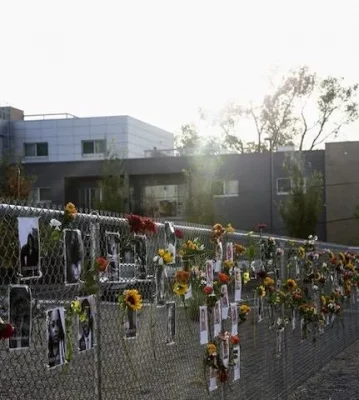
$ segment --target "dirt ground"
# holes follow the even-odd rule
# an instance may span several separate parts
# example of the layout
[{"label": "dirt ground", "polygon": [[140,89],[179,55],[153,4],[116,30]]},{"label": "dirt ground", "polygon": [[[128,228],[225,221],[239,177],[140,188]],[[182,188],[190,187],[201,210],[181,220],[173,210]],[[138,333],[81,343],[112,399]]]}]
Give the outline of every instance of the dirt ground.
[{"label": "dirt ground", "polygon": [[337,356],[330,362],[325,367],[297,389],[293,395],[289,397],[289,400],[359,400],[359,340]]}]

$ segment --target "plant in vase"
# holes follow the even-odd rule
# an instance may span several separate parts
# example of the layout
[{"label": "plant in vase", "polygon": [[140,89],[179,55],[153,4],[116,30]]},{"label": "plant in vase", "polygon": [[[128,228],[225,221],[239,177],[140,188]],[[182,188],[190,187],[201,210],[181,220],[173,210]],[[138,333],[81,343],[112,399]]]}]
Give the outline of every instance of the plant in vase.
[{"label": "plant in vase", "polygon": [[190,270],[191,266],[191,262],[196,264],[200,264],[202,260],[201,259],[202,257],[205,253],[205,247],[202,243],[201,245],[199,238],[195,238],[194,240],[186,240],[179,252],[179,253],[182,258],[184,265],[184,269],[186,270]]},{"label": "plant in vase", "polygon": [[129,214],[124,216],[127,219],[131,233],[138,234],[155,234],[157,230],[155,222],[150,218],[146,217],[139,216],[134,214]]}]

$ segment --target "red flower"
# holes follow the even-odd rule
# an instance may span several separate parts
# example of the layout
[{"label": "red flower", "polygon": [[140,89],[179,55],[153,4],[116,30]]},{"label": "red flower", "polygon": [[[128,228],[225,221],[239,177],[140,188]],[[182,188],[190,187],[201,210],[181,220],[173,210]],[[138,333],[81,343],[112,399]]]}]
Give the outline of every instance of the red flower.
[{"label": "red flower", "polygon": [[226,274],[221,272],[218,274],[218,278],[220,282],[221,283],[228,283],[229,279],[229,276]]},{"label": "red flower", "polygon": [[267,229],[267,225],[263,223],[259,224],[258,223],[255,227],[255,230],[260,231],[266,230]]},{"label": "red flower", "polygon": [[0,339],[7,339],[11,337],[14,333],[14,329],[12,325],[8,323],[0,323]]},{"label": "red flower", "polygon": [[262,270],[257,273],[258,278],[262,279],[266,278],[267,274],[264,270]]},{"label": "red flower", "polygon": [[181,239],[185,238],[184,237],[184,234],[182,230],[176,228],[175,230],[175,234],[176,238]]},{"label": "red flower", "polygon": [[125,216],[127,219],[130,226],[130,231],[139,234],[144,234],[147,232],[152,233],[156,233],[156,224],[150,218],[138,216],[139,215],[130,214]]},{"label": "red flower", "polygon": [[231,335],[230,339],[232,344],[235,345],[239,344],[240,340],[239,336],[237,335]]},{"label": "red flower", "polygon": [[106,259],[103,257],[99,257],[96,259],[96,263],[99,271],[102,272],[106,271],[108,263]]},{"label": "red flower", "polygon": [[219,379],[221,383],[223,383],[227,381],[228,379],[228,374],[226,369],[221,369],[219,373]]},{"label": "red flower", "polygon": [[208,286],[206,286],[205,288],[204,286],[203,292],[206,294],[211,294],[213,292],[213,288]]}]

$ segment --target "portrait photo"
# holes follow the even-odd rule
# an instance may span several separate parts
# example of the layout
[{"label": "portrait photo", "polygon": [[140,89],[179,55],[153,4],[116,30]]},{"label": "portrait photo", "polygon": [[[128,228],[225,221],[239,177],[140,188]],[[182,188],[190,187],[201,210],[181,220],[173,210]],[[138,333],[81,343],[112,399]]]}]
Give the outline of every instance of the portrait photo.
[{"label": "portrait photo", "polygon": [[108,281],[115,281],[115,282],[119,280],[119,272],[120,254],[121,250],[120,241],[120,234],[116,232],[105,232],[106,250],[108,264],[107,271],[107,275]]},{"label": "portrait photo", "polygon": [[29,287],[25,285],[15,285],[9,287],[8,297],[9,296],[8,304],[9,302],[9,322],[14,328],[14,334],[9,340],[9,349],[14,350],[25,349],[30,347],[31,336],[32,318],[31,295],[31,291]]},{"label": "portrait photo", "polygon": [[207,344],[208,342],[208,321],[207,306],[200,306],[200,343],[203,344]]},{"label": "portrait photo", "polygon": [[228,367],[229,363],[229,340],[227,339],[223,340],[222,340],[220,345],[221,357],[223,363],[225,367]]},{"label": "portrait photo", "polygon": [[242,287],[242,276],[240,268],[236,267],[235,270],[234,274],[235,280],[235,296],[234,300],[237,301],[241,301]]},{"label": "portrait photo", "polygon": [[47,311],[47,331],[48,353],[48,364],[49,368],[52,368],[63,365],[65,362],[66,346],[65,323],[65,311],[63,307],[59,307]]},{"label": "portrait photo", "polygon": [[233,381],[240,379],[240,347],[241,346],[238,345],[234,346],[233,351],[235,357],[234,362],[233,377]]},{"label": "portrait photo", "polygon": [[212,287],[213,287],[214,275],[214,268],[213,261],[211,260],[207,260],[206,263],[206,274],[207,286]]},{"label": "portrait photo", "polygon": [[168,302],[166,303],[167,311],[167,344],[172,344],[175,342],[176,326],[176,313],[175,302]]},{"label": "portrait photo", "polygon": [[171,222],[166,221],[164,225],[165,235],[165,244],[167,249],[171,252],[173,256],[173,261],[170,263],[173,264],[175,263],[176,255],[176,238],[174,224]]},{"label": "portrait photo", "polygon": [[78,318],[78,347],[80,352],[92,349],[94,346],[95,333],[94,332],[94,300],[93,296],[87,296],[89,297],[79,298],[81,306],[81,311],[86,318]]},{"label": "portrait photo", "polygon": [[228,293],[228,289],[227,285],[223,284],[225,285],[221,285],[221,305],[222,311],[221,309],[222,315],[222,320],[224,320],[228,318],[229,304]]},{"label": "portrait photo", "polygon": [[40,249],[39,226],[39,221],[38,217],[34,218],[26,217],[18,217],[18,233],[20,253],[20,273],[23,279],[35,278],[41,276],[40,257]]},{"label": "portrait photo", "polygon": [[83,243],[81,235],[81,231],[76,229],[64,229],[64,251],[65,269],[64,273],[65,277],[65,285],[71,285],[80,283],[83,261],[84,254]]},{"label": "portrait photo", "polygon": [[214,337],[218,336],[221,332],[222,328],[221,306],[221,303],[219,299],[215,304],[214,311]]},{"label": "portrait photo", "polygon": [[136,235],[136,233],[134,237],[135,247],[135,261],[137,269],[137,274],[139,279],[146,279],[147,275],[147,237],[144,235]]},{"label": "portrait photo", "polygon": [[238,313],[237,304],[235,303],[231,303],[230,307],[231,313],[231,317],[232,327],[231,331],[232,335],[237,335],[238,333]]},{"label": "portrait photo", "polygon": [[222,242],[218,241],[215,252],[215,261],[214,270],[216,273],[220,272],[222,266],[223,252],[223,246]]},{"label": "portrait photo", "polygon": [[228,242],[227,244],[226,242],[226,259],[232,261],[233,261],[233,244],[232,242]]}]

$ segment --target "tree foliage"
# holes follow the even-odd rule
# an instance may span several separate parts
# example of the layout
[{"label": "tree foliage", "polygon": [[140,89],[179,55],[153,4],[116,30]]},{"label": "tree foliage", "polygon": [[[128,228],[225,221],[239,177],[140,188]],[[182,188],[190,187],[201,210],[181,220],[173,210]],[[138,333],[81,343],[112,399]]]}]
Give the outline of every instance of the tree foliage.
[{"label": "tree foliage", "polygon": [[0,165],[0,175],[1,179],[0,184],[0,196],[9,200],[27,200],[31,195],[33,189],[33,185],[36,180],[36,178],[32,176],[27,176],[27,175],[23,166],[20,162],[11,163],[7,160],[3,160]]},{"label": "tree foliage", "polygon": [[289,235],[293,237],[306,239],[310,235],[315,234],[318,221],[323,205],[322,194],[323,182],[321,174],[315,171],[311,172],[310,177],[305,177],[305,162],[303,157],[300,153],[298,157],[291,156],[285,160],[284,167],[291,181],[291,191],[284,202],[279,205],[279,213],[283,221]]}]

